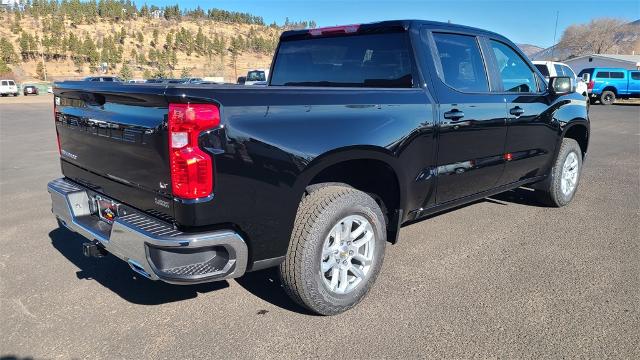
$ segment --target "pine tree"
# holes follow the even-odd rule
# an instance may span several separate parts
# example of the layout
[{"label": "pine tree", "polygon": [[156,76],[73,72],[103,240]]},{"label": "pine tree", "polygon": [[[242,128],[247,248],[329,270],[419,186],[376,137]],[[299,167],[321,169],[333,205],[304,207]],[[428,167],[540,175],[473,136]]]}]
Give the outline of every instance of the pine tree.
[{"label": "pine tree", "polygon": [[180,78],[181,77],[183,79],[190,78],[191,76],[191,74],[192,68],[184,67],[181,72]]},{"label": "pine tree", "polygon": [[42,80],[46,80],[46,70],[44,66],[43,62],[38,62],[36,68],[36,72],[37,78],[41,79]]},{"label": "pine tree", "polygon": [[124,65],[123,63],[120,73],[120,77],[124,79],[125,80],[130,80],[133,76],[132,72],[128,65],[125,63]]}]

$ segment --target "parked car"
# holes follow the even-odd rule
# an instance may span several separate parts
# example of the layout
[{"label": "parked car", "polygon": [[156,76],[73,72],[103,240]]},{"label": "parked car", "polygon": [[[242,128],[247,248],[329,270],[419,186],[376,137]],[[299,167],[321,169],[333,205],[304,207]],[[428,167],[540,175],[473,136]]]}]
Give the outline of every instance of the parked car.
[{"label": "parked car", "polygon": [[548,85],[515,44],[497,33],[453,24],[410,20],[283,32],[273,62],[273,70],[267,86],[148,84],[65,82],[56,84],[54,113],[63,177],[48,183],[55,215],[62,225],[88,238],[82,249],[88,257],[111,252],[144,277],[176,284],[190,284],[239,277],[247,272],[278,266],[284,289],[296,302],[319,314],[334,315],[355,306],[371,288],[382,266],[386,243],[397,243],[401,225],[520,186],[531,187],[539,199],[554,207],[569,205],[577,189],[590,135],[585,99],[576,93],[570,77],[550,77]]},{"label": "parked car", "polygon": [[595,103],[598,99],[604,105],[610,105],[614,103],[617,98],[624,99],[634,97],[640,97],[640,70],[628,70],[620,68],[585,68],[578,75],[588,82],[588,92],[591,103]]},{"label": "parked car", "polygon": [[34,85],[25,85],[23,88],[23,94],[24,96],[33,95],[39,95],[39,91],[37,87]]},{"label": "parked car", "polygon": [[85,78],[84,81],[97,82],[122,82],[124,81],[120,78],[116,76],[91,76]]},{"label": "parked car", "polygon": [[586,98],[588,98],[588,90],[587,83],[582,78],[577,76],[570,66],[564,63],[559,62],[547,61],[533,61],[533,63],[536,67],[547,80],[551,77],[563,76],[567,76],[573,79],[576,85],[576,92],[582,95]]},{"label": "parked car", "polygon": [[0,96],[4,97],[9,95],[18,96],[18,89],[16,84],[14,80],[6,79],[2,80],[0,80]]},{"label": "parked car", "polygon": [[256,70],[251,70],[247,72],[245,79],[244,85],[255,85],[258,83],[262,83],[267,81],[269,70],[263,69],[254,69]]}]

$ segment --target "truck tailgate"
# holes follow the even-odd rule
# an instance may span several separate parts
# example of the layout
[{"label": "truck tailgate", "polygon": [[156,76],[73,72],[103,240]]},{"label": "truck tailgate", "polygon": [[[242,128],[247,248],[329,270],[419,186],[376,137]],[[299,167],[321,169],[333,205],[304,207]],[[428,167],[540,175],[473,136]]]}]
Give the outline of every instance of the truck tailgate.
[{"label": "truck tailgate", "polygon": [[55,117],[61,156],[63,172],[67,177],[90,186],[98,191],[116,187],[120,190],[108,195],[123,197],[118,200],[146,211],[155,211],[167,216],[173,216],[170,198],[170,173],[168,155],[168,140],[166,122],[168,107],[164,94],[164,87],[155,85],[113,84],[91,84],[76,82],[56,84]]}]

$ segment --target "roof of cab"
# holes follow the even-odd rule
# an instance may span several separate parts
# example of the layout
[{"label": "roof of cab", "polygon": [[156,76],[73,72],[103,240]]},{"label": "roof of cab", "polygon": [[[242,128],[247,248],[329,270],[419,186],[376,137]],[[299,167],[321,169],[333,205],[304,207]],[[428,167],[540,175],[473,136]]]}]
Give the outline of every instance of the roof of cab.
[{"label": "roof of cab", "polygon": [[283,32],[280,37],[281,40],[296,38],[305,38],[310,35],[310,30],[318,30],[335,28],[353,26],[358,26],[357,32],[373,32],[389,30],[390,31],[403,29],[407,30],[415,26],[429,26],[440,29],[456,30],[478,34],[489,35],[501,38],[505,36],[486,30],[462,25],[434,21],[420,20],[409,20],[393,20],[360,24],[339,26],[325,27],[314,29],[292,30]]}]

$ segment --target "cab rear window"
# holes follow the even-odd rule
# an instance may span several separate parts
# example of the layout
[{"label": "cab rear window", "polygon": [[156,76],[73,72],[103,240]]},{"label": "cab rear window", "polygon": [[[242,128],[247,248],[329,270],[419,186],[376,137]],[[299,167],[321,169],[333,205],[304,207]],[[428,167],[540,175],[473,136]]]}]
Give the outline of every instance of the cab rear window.
[{"label": "cab rear window", "polygon": [[405,32],[391,33],[325,37],[297,40],[284,41],[280,44],[270,85],[276,86],[378,87],[408,88],[413,86],[412,65],[408,36]]}]

